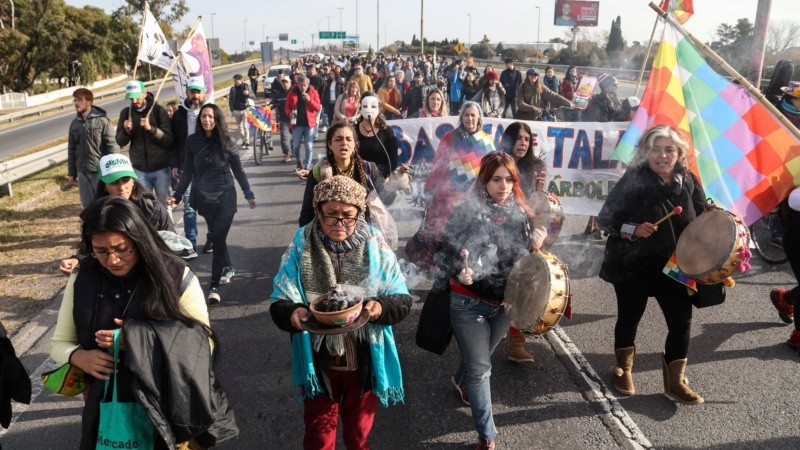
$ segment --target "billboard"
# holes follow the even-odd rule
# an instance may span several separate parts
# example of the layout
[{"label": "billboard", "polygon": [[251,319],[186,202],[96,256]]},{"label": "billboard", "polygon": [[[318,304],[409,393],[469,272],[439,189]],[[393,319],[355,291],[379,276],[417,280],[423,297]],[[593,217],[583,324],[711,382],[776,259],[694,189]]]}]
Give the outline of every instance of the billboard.
[{"label": "billboard", "polygon": [[556,0],[554,19],[554,25],[559,26],[598,26],[599,5],[599,1],[584,1]]}]

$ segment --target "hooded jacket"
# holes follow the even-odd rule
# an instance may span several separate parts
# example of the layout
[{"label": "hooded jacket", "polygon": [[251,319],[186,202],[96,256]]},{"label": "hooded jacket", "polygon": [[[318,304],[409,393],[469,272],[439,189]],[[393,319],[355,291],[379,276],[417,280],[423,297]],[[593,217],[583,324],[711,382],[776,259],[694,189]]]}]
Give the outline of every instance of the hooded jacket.
[{"label": "hooded jacket", "polygon": [[[150,172],[169,168],[173,141],[173,136],[171,122],[164,107],[154,101],[153,93],[147,92],[146,97],[146,106],[141,112],[130,106],[122,109],[116,128],[116,141],[120,148],[130,144],[129,155],[134,169],[145,172]],[[148,133],[140,124],[140,120],[145,117],[152,108],[149,118],[151,129]],[[128,120],[129,110],[131,114],[132,128],[130,133],[125,131],[124,122]]]},{"label": "hooded jacket", "polygon": [[78,176],[78,171],[93,173],[97,171],[97,165],[101,157],[107,154],[120,152],[120,148],[117,144],[112,133],[112,124],[108,118],[106,111],[96,106],[92,106],[88,116],[84,119],[79,113],[71,122],[68,135],[68,176]]},{"label": "hooded jacket", "polygon": [[[176,110],[171,121],[171,126],[173,137],[173,142],[170,166],[173,168],[182,169],[185,155],[185,150],[186,142],[190,133],[188,131],[188,120],[190,107],[187,104],[188,100],[185,100]],[[199,116],[199,109],[197,114]]]},{"label": "hooded jacket", "polygon": [[517,111],[516,120],[539,120],[542,115],[542,108],[565,106],[570,106],[571,104],[569,100],[561,96],[544,86],[542,86],[542,92],[538,93],[536,89],[536,84],[530,82],[526,79],[520,86],[516,96]]}]

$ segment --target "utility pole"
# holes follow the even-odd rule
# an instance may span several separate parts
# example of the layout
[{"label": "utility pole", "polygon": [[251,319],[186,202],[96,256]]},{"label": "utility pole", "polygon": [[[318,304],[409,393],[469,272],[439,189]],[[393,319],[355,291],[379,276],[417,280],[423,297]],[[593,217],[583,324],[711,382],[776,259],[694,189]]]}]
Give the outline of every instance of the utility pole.
[{"label": "utility pole", "polygon": [[217,13],[213,12],[211,14],[211,37],[214,38],[214,23],[213,19],[216,14]]},{"label": "utility pole", "polygon": [[[541,8],[538,6],[534,7],[538,10],[538,16],[537,35],[537,45],[540,41],[540,36],[541,16]],[[537,46],[537,50],[538,52],[538,48]]]},{"label": "utility pole", "polygon": [[376,47],[375,51],[378,52],[380,48],[379,41],[380,43],[380,0],[377,0],[377,10],[376,29],[377,33],[376,34]]},{"label": "utility pole", "polygon": [[468,45],[468,50],[470,50],[471,46],[471,19],[472,15],[471,14],[467,14],[469,18]]},{"label": "utility pole", "polygon": [[247,19],[244,19],[244,25],[243,29],[244,37],[243,50],[245,54],[245,58],[247,58],[246,53],[247,55],[247,42],[246,29]]},{"label": "utility pole", "polygon": [[356,22],[356,37],[357,45],[356,52],[360,51],[360,39],[358,23],[358,10],[359,12],[358,4],[358,0],[356,0],[356,12],[355,16]]},{"label": "utility pole", "polygon": [[327,31],[331,31],[330,26],[330,22],[331,16],[329,15],[325,17],[327,17]]},{"label": "utility pole", "polygon": [[[345,8],[341,7],[338,7],[339,13],[340,24],[339,31],[345,31],[343,30],[342,21],[342,10]],[[343,43],[344,39],[342,39],[340,43],[340,50],[343,54],[344,50],[343,47]]]},{"label": "utility pole", "polygon": [[310,33],[311,41],[311,48],[313,51],[314,45],[314,33]]},{"label": "utility pole", "polygon": [[424,0],[421,0],[420,22],[420,38],[421,50],[420,54],[424,56],[424,4]]}]

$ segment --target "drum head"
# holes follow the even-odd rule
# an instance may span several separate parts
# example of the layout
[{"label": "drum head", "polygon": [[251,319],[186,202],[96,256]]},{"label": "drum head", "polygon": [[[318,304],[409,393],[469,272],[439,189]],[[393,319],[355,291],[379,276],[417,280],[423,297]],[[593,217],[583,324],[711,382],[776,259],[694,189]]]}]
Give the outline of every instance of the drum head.
[{"label": "drum head", "polygon": [[548,304],[550,291],[550,273],[547,262],[544,257],[533,251],[517,261],[512,270],[508,279],[504,294],[504,299],[506,314],[510,321],[511,326],[521,330],[532,329],[539,321],[543,315]]},{"label": "drum head", "polygon": [[681,235],[677,243],[676,254],[676,261],[679,268],[683,273],[692,277],[699,277],[719,268],[727,261],[736,243],[736,235],[737,231],[735,222],[729,213],[722,210],[714,209],[705,212],[692,221]]},{"label": "drum head", "polygon": [[542,191],[536,191],[529,195],[528,201],[529,205],[534,212],[533,226],[538,227],[543,226],[546,230],[548,234],[542,246],[542,250],[547,250],[556,240],[561,230],[563,224],[564,218],[563,210],[560,202],[557,197],[546,192]]}]

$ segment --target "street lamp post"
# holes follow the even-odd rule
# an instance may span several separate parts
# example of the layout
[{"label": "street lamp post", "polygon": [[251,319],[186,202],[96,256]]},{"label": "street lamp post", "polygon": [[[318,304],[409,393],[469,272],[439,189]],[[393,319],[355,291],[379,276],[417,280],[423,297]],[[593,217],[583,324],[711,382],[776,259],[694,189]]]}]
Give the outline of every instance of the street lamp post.
[{"label": "street lamp post", "polygon": [[[342,20],[342,12],[344,8],[343,7],[339,7],[337,8],[339,11],[339,16],[340,22],[339,31],[341,32],[343,31]],[[342,39],[340,43],[340,50],[343,54],[344,50],[343,47],[343,43],[344,39]]]},{"label": "street lamp post", "polygon": [[213,12],[211,14],[211,37],[214,38],[214,20],[213,22],[214,17],[216,14],[217,13]]},{"label": "street lamp post", "polygon": [[377,8],[376,29],[376,52],[378,52],[380,48],[379,41],[380,43],[380,0],[377,0]]},{"label": "street lamp post", "polygon": [[246,59],[247,47],[247,42],[246,29],[247,19],[244,19],[244,28],[243,26],[244,42],[243,46],[244,48],[245,57]]},{"label": "street lamp post", "polygon": [[537,34],[537,45],[540,41],[540,36],[541,16],[541,8],[538,6],[534,7],[538,10],[538,15]]},{"label": "street lamp post", "polygon": [[265,41],[266,41],[266,25],[264,24],[262,24],[262,40]]},{"label": "street lamp post", "polygon": [[469,22],[468,41],[468,51],[471,47],[471,19],[472,15],[471,14],[467,14],[469,18]]}]

